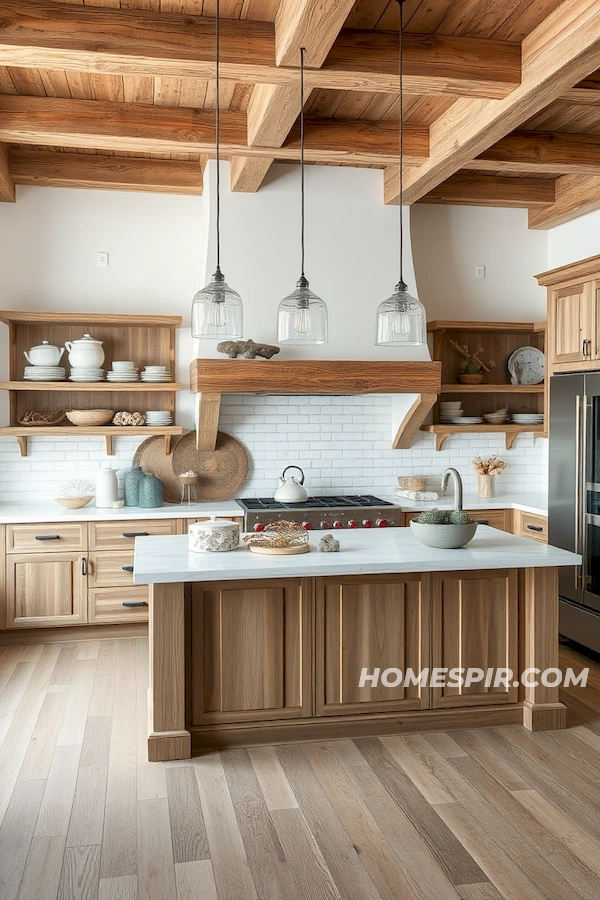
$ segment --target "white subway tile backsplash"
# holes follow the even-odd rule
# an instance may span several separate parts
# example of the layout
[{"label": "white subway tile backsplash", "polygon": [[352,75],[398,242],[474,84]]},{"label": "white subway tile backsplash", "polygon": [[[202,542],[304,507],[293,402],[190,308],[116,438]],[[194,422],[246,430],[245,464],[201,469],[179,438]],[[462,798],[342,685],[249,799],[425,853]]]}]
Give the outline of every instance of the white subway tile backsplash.
[{"label": "white subway tile backsplash", "polygon": [[[396,487],[398,475],[420,474],[429,478],[432,486],[436,485],[444,468],[452,464],[461,472],[467,493],[476,490],[476,477],[472,464],[474,456],[497,453],[512,466],[499,477],[498,493],[524,488],[528,490],[545,490],[547,485],[547,441],[528,434],[520,435],[511,451],[504,450],[504,435],[470,434],[449,436],[441,452],[436,452],[434,435],[420,432],[410,450],[391,450],[392,404],[388,396],[263,396],[249,395],[223,396],[219,428],[244,442],[251,459],[251,475],[243,490],[244,495],[265,496],[273,494],[278,476],[286,465],[297,464],[304,469],[308,489],[320,493],[388,493]],[[93,478],[96,468],[109,462],[116,469],[126,469],[143,438],[118,438],[114,440],[115,456],[106,457],[103,439],[53,436],[52,440],[31,436],[28,457],[21,459],[15,438],[0,438],[0,501],[49,500],[56,496],[62,483],[76,477]]]}]

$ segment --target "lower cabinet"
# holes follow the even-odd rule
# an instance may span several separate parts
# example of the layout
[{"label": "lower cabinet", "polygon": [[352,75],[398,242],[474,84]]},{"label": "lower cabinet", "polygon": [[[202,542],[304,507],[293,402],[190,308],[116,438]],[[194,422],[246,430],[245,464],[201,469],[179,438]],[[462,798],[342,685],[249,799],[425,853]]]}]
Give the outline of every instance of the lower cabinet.
[{"label": "lower cabinet", "polygon": [[316,578],[315,711],[316,716],[415,710],[428,707],[428,691],[419,684],[404,685],[404,677],[394,687],[394,673],[386,674],[386,683],[366,681],[360,686],[362,670],[367,669],[370,675],[377,669],[384,673],[386,669],[400,670],[403,674],[409,668],[418,674],[429,658],[429,612],[424,606],[423,583],[419,574],[388,577]]},{"label": "lower cabinet", "polygon": [[286,719],[312,715],[311,651],[312,607],[311,582],[303,579],[271,579],[267,581],[192,584],[190,652],[195,660],[190,673],[191,718],[194,725],[235,723]]},{"label": "lower cabinet", "polygon": [[29,628],[83,624],[87,622],[87,589],[86,556],[80,552],[60,552],[43,554],[38,552],[23,554],[8,553],[6,565],[6,628]]},{"label": "lower cabinet", "polygon": [[144,584],[132,587],[124,588],[111,587],[97,588],[90,588],[88,595],[88,620],[90,624],[118,624],[128,622],[148,622],[148,589]]},{"label": "lower cabinet", "polygon": [[[432,668],[463,669],[508,669],[517,674],[519,668],[518,627],[518,574],[516,570],[489,570],[491,571],[434,573],[432,577]],[[483,680],[467,685],[452,687],[432,687],[432,707],[437,708],[491,704],[513,703],[518,701],[518,687],[488,684]]]}]

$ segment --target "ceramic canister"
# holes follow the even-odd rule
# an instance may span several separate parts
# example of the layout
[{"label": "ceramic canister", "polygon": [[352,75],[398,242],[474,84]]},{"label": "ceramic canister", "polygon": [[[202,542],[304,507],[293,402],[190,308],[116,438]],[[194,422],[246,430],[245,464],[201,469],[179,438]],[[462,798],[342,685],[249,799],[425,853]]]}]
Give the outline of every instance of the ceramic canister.
[{"label": "ceramic canister", "polygon": [[124,504],[128,507],[137,507],[139,504],[139,489],[141,481],[145,478],[142,468],[139,466],[134,466],[126,472],[124,479]]},{"label": "ceramic canister", "polygon": [[112,508],[114,504],[118,499],[118,482],[116,472],[111,468],[101,468],[96,471],[95,484],[96,491],[95,494],[95,503],[97,508]]},{"label": "ceramic canister", "polygon": [[153,474],[143,475],[139,482],[139,487],[138,506],[142,508],[158,508],[162,506],[163,502],[163,486],[161,481]]},{"label": "ceramic canister", "polygon": [[238,523],[227,519],[218,518],[214,516],[207,520],[189,525],[188,535],[189,549],[195,552],[212,552],[236,550],[239,545],[240,530]]}]

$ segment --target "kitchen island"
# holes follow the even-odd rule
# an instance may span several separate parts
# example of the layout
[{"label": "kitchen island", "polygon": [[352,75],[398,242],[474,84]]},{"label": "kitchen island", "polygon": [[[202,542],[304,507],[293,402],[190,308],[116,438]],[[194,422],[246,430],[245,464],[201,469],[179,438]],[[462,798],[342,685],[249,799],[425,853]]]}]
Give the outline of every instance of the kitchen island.
[{"label": "kitchen island", "polygon": [[[184,759],[195,753],[224,747],[517,724],[536,730],[563,728],[566,712],[558,697],[558,687],[518,684],[519,672],[532,668],[542,670],[558,667],[558,567],[578,565],[577,555],[480,525],[473,541],[463,550],[433,550],[419,543],[408,528],[344,531],[340,553],[321,553],[317,548],[319,534],[311,535],[311,552],[301,556],[268,557],[251,554],[245,546],[228,553],[189,553],[186,535],[136,538],[133,582],[151,585],[150,618],[149,760]],[[361,672],[393,670],[420,672],[430,669],[510,669],[515,681],[438,686],[412,679],[361,680]]]}]

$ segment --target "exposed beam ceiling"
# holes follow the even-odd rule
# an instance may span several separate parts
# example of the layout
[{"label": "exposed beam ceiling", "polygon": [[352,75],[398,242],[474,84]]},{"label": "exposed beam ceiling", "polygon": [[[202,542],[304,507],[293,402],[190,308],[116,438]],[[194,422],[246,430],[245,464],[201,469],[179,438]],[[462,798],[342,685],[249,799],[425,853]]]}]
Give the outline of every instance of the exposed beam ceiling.
[{"label": "exposed beam ceiling", "polygon": [[9,154],[5,145],[0,144],[0,202],[15,202],[15,184],[9,168]]},{"label": "exposed beam ceiling", "polygon": [[[197,153],[214,156],[214,115],[212,111],[118,103],[0,95],[0,141],[10,143],[150,153]],[[397,161],[397,126],[392,122],[379,123],[376,128],[365,128],[363,122],[309,118],[306,122],[306,158],[308,162],[385,166]],[[246,116],[242,113],[225,111],[220,114],[223,155],[299,160],[299,133],[293,128],[283,147],[247,147],[246,142]],[[405,130],[406,158],[415,166],[425,161],[428,154],[428,129],[410,125]]]},{"label": "exposed beam ceiling", "polygon": [[407,171],[404,202],[410,204],[420,199],[472,160],[561,95],[600,66],[600,5],[597,0],[566,0],[535,29],[522,43],[522,83],[505,98],[500,100],[460,99],[442,116],[432,124],[430,131],[431,152],[429,161],[418,170]]},{"label": "exposed beam ceiling", "polygon": [[600,135],[561,133],[527,132],[515,132],[499,141],[471,162],[466,164],[464,168],[507,173],[591,174],[600,175]]},{"label": "exposed beam ceiling", "polygon": [[536,229],[548,229],[566,222],[576,217],[600,208],[600,176],[594,175],[587,176],[573,175],[565,175],[555,181],[555,202],[550,206],[538,209],[531,209],[529,213],[529,228]]},{"label": "exposed beam ceiling", "polygon": [[419,201],[423,203],[529,208],[540,207],[546,208],[555,201],[554,180],[530,177],[493,176],[474,172],[461,172],[452,176]]},{"label": "exposed beam ceiling", "polygon": [[10,154],[9,171],[15,184],[107,189],[131,191],[146,191],[175,194],[201,194],[203,184],[201,164],[196,162],[80,154],[74,153],[12,150]]}]

